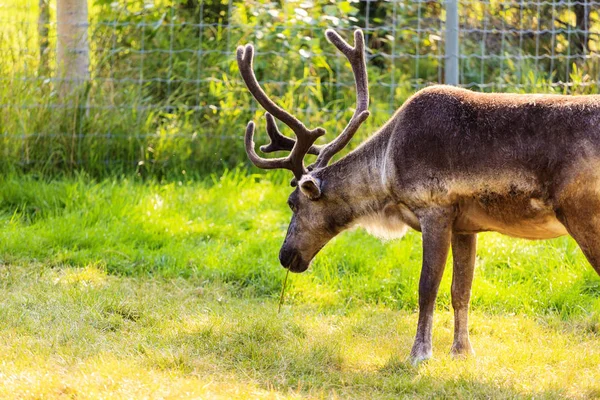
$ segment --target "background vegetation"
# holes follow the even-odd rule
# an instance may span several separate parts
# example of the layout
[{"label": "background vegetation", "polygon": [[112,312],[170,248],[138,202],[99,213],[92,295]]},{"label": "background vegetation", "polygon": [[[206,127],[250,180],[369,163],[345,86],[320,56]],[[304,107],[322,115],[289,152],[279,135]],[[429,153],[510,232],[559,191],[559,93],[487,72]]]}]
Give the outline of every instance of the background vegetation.
[{"label": "background vegetation", "polygon": [[[47,175],[82,169],[97,177],[123,172],[143,175],[180,177],[183,172],[201,174],[246,163],[241,137],[248,119],[261,120],[263,113],[242,85],[234,58],[236,45],[252,42],[258,50],[254,68],[269,94],[311,126],[322,125],[330,132],[324,142],[341,130],[352,113],[354,101],[352,75],[349,67],[323,36],[324,28],[334,27],[347,37],[354,27],[362,27],[367,33],[372,116],[353,145],[379,127],[416,89],[444,79],[444,2],[435,1],[320,1],[155,0],[90,1],[91,82],[67,102],[59,99],[54,52],[56,27],[54,3],[48,0],[5,1],[0,7],[0,51],[0,105],[0,136],[3,151],[0,168],[42,171]],[[464,1],[460,1],[461,29],[461,84],[479,90],[591,93],[597,91],[599,27],[598,3],[593,1]]]}]

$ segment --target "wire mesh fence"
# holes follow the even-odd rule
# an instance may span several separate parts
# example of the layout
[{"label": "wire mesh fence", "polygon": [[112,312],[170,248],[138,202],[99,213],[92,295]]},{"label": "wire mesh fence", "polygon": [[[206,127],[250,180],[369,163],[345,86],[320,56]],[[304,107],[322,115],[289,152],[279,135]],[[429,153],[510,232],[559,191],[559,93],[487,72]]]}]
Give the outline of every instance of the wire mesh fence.
[{"label": "wire mesh fence", "polygon": [[[516,2],[462,1],[462,6],[465,10],[461,20],[461,82],[464,86],[485,89],[503,90],[550,91],[555,88],[562,92],[585,93],[595,92],[599,78],[598,59],[599,3],[595,1],[522,1]],[[587,90],[590,85],[595,87]]]},{"label": "wire mesh fence", "polygon": [[[81,25],[81,21],[57,20],[55,0],[6,0],[0,6],[0,138],[3,155],[0,164],[4,169],[15,167],[51,171],[83,168],[92,173],[136,171],[142,174],[204,172],[245,162],[241,135],[248,119],[261,120],[263,113],[244,88],[234,61],[236,45],[250,42],[256,44],[255,70],[267,93],[310,126],[323,125],[329,132],[324,141],[329,140],[346,124],[354,104],[353,76],[344,58],[323,38],[326,27],[332,27],[349,39],[354,28],[363,28],[367,41],[372,116],[362,131],[363,138],[373,132],[417,89],[435,83],[442,83],[449,64],[446,19],[447,1],[368,1],[304,0],[282,2],[218,0],[99,0],[90,3],[86,26],[89,52],[89,80],[66,96],[59,90],[69,74],[61,74],[57,62],[57,25],[71,23]],[[527,92],[596,93],[599,80],[600,1],[585,0],[577,1],[478,1],[452,1],[458,6],[459,84],[474,90]]]}]

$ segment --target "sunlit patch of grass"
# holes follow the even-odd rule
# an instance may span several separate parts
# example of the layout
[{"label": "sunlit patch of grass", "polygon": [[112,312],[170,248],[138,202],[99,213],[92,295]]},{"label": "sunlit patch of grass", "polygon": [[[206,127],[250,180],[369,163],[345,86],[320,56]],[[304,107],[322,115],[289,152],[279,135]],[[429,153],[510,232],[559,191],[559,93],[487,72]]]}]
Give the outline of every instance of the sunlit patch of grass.
[{"label": "sunlit patch of grass", "polygon": [[452,339],[452,317],[449,311],[437,311],[435,324],[433,359],[415,368],[407,361],[417,319],[414,313],[382,306],[338,307],[323,313],[318,305],[300,304],[277,315],[275,299],[263,300],[232,296],[228,288],[217,285],[206,286],[194,280],[105,276],[103,286],[56,284],[63,277],[72,274],[72,268],[9,265],[6,274],[12,284],[3,286],[0,304],[0,398],[38,398],[159,397],[264,398],[333,397],[388,398],[407,397],[490,398],[587,398],[598,395],[597,382],[600,377],[600,335],[566,329],[552,318],[517,315],[494,315],[474,311],[471,320],[471,336],[477,355],[467,360],[455,360],[448,355]]},{"label": "sunlit patch of grass", "polygon": [[55,278],[55,283],[69,285],[81,285],[88,286],[86,285],[99,286],[105,284],[107,278],[105,269],[96,265],[89,265],[82,268],[67,268],[63,269],[59,277]]}]

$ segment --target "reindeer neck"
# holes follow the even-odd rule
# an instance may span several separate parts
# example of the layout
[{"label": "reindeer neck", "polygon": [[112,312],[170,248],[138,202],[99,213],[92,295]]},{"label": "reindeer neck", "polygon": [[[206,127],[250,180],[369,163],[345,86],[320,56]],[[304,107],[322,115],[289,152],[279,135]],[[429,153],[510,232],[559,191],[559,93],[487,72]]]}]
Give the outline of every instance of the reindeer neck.
[{"label": "reindeer neck", "polygon": [[357,218],[381,211],[390,200],[390,194],[382,182],[382,170],[389,137],[384,130],[374,135],[360,146],[333,164],[320,171],[319,175],[329,191],[330,189],[353,207]]}]

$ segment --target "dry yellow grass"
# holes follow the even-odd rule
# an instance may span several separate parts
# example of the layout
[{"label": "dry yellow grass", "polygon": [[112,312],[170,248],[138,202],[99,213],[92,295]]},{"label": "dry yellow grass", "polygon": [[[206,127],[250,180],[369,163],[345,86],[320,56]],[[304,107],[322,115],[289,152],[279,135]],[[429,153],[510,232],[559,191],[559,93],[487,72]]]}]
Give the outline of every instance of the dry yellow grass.
[{"label": "dry yellow grass", "polygon": [[63,398],[324,398],[471,397],[498,398],[587,398],[600,396],[600,336],[585,329],[586,320],[565,322],[554,317],[541,318],[475,313],[472,318],[472,339],[477,355],[469,360],[455,360],[447,355],[452,340],[452,319],[449,310],[438,310],[434,337],[435,359],[415,368],[406,362],[415,328],[416,314],[377,306],[362,306],[324,310],[312,305],[285,306],[281,314],[277,315],[277,301],[232,297],[228,288],[180,279],[166,280],[106,276],[102,269],[93,265],[83,269],[9,265],[1,267],[4,285],[1,290],[0,315],[0,398],[58,399]]}]

